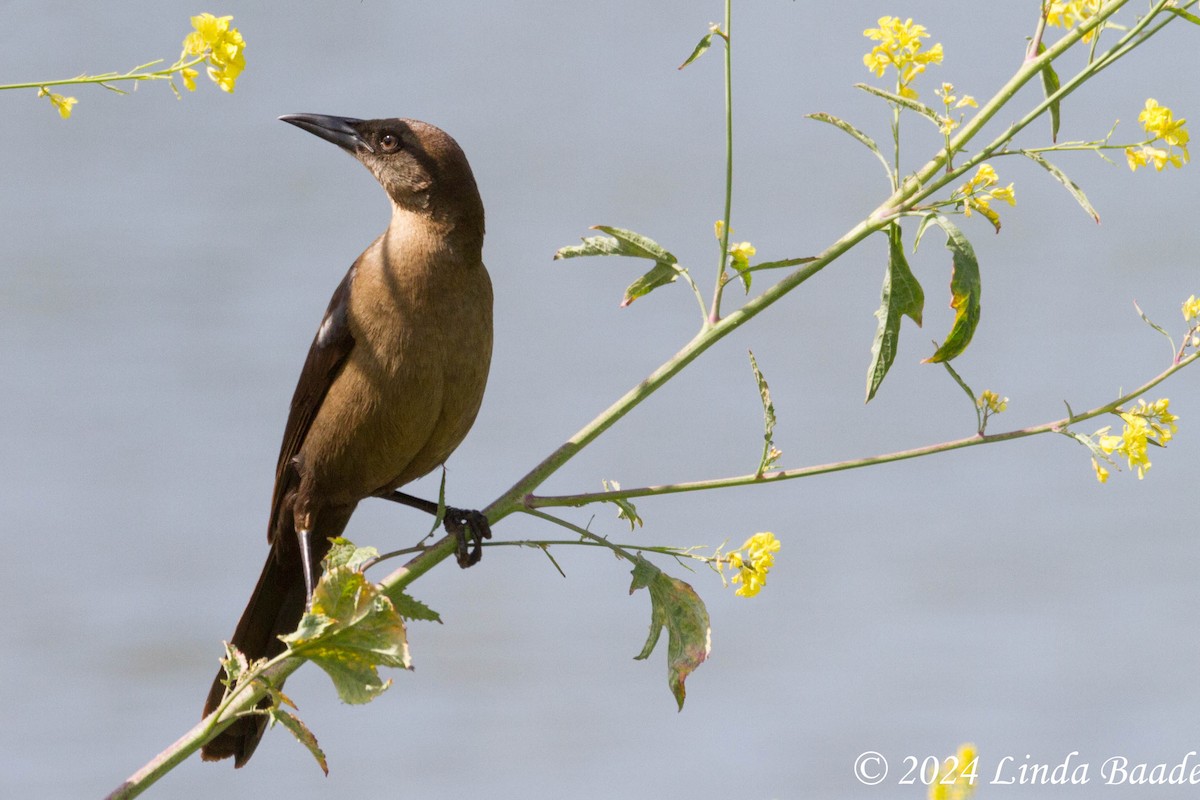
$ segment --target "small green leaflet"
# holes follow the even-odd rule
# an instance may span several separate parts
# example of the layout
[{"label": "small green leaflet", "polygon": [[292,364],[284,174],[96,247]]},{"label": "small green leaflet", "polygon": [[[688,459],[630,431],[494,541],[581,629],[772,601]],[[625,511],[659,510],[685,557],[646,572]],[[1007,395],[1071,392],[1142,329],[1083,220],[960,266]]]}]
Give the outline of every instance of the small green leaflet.
[{"label": "small green leaflet", "polygon": [[312,755],[325,775],[328,776],[329,771],[326,757],[313,733],[299,717],[282,709],[279,704],[275,703],[269,708],[267,712],[272,724],[278,723],[283,725]]},{"label": "small green leaflet", "polygon": [[886,100],[894,104],[916,112],[928,118],[940,128],[943,122],[942,117],[932,108],[918,101],[863,83],[855,83],[854,87]]},{"label": "small green leaflet", "polygon": [[908,315],[918,326],[922,325],[924,294],[922,287],[911,271],[905,256],[899,223],[892,223],[887,230],[889,245],[889,261],[881,291],[881,306],[875,313],[879,322],[871,350],[872,354],[868,375],[866,403],[873,398],[891,366],[897,353],[902,317]]},{"label": "small green leaflet", "polygon": [[633,579],[629,594],[646,587],[650,594],[652,610],[649,636],[642,650],[634,659],[644,660],[652,653],[659,639],[663,626],[668,630],[668,683],[681,711],[684,703],[686,678],[708,657],[710,650],[710,624],[708,612],[696,592],[685,582],[672,578],[639,556],[632,571]]},{"label": "small green leaflet", "polygon": [[639,297],[644,296],[659,287],[675,281],[682,269],[674,255],[653,240],[638,233],[623,229],[603,225],[593,226],[593,230],[599,230],[610,235],[583,238],[581,245],[562,247],[554,255],[555,260],[586,256],[604,256],[615,255],[654,260],[655,266],[627,287],[620,307],[626,307]]},{"label": "small green leaflet", "polygon": [[680,71],[696,60],[710,48],[714,33],[712,31],[700,39],[690,56],[678,67]]},{"label": "small green leaflet", "polygon": [[[610,502],[617,506],[618,510],[618,518],[626,520],[629,524],[632,532],[639,526],[643,526],[643,521],[640,517],[633,503],[624,498],[616,498],[605,502]],[[620,491],[620,484],[616,481],[602,480],[602,484],[604,491]]]},{"label": "small green leaflet", "polygon": [[952,360],[963,352],[970,343],[980,318],[980,296],[981,286],[979,266],[972,246],[958,227],[942,214],[934,214],[925,218],[939,226],[947,235],[946,247],[951,251],[953,264],[950,286],[952,295],[951,306],[955,311],[955,319],[950,332],[936,352],[922,363],[934,363]]},{"label": "small green leaflet", "polygon": [[846,133],[869,149],[879,160],[889,178],[892,174],[892,169],[872,138],[842,119],[824,112],[820,112],[806,115],[808,118],[829,124]]},{"label": "small green leaflet", "polygon": [[[1048,99],[1060,90],[1061,84],[1059,77],[1053,68],[1052,63],[1048,61],[1040,72],[1045,95]],[[1060,104],[1059,100],[1053,100],[1049,107],[1051,126],[1052,142],[1056,142],[1060,124]],[[1042,55],[1046,50],[1045,44],[1039,41],[1037,49],[1037,55]]]},{"label": "small green leaflet", "polygon": [[764,473],[775,468],[778,460],[783,454],[774,446],[773,433],[776,423],[776,416],[768,385],[756,362],[753,352],[749,350],[749,359],[759,392],[763,407],[764,415],[764,444],[756,476],[761,478]]},{"label": "small green leaflet", "polygon": [[1058,167],[1047,160],[1039,153],[1023,150],[1019,152],[1045,169],[1066,188],[1079,204],[1093,219],[1099,225],[1100,217],[1097,211],[1092,205],[1080,187],[1072,180]]}]

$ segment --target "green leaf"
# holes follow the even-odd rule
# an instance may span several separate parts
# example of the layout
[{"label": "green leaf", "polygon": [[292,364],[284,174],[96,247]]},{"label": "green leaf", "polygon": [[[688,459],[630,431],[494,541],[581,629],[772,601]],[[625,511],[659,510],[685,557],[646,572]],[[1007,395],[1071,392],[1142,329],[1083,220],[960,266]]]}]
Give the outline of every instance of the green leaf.
[{"label": "green leaf", "polygon": [[672,263],[658,262],[652,269],[637,279],[626,288],[620,307],[627,307],[638,298],[648,294],[655,289],[675,281],[678,276],[678,268]]},{"label": "green leaf", "polygon": [[782,453],[776,449],[773,440],[773,433],[777,420],[768,385],[756,362],[753,352],[749,350],[749,359],[760,395],[764,413],[764,444],[759,466],[756,473],[756,477],[762,477],[765,472],[775,468],[776,464]]},{"label": "green leaf", "polygon": [[345,566],[338,566],[326,572],[314,591],[310,611],[306,613],[295,633],[281,637],[295,653],[313,661],[330,676],[343,702],[354,704],[369,702],[391,684],[381,680],[375,668],[381,666],[409,668],[410,662],[404,623],[391,601],[358,571]]},{"label": "green leaf", "polygon": [[635,658],[641,660],[647,659],[656,646],[663,627],[668,630],[668,683],[680,711],[685,703],[685,680],[708,656],[710,649],[710,625],[707,610],[696,592],[685,582],[672,578],[639,556],[632,571],[633,579],[629,594],[644,587],[649,590],[651,601],[651,620],[649,636],[642,650]]},{"label": "green leaf", "polygon": [[556,251],[553,258],[557,260],[576,257],[591,256],[622,255],[632,255],[623,251],[619,241],[614,238],[605,236],[583,237],[581,245],[563,247]]},{"label": "green leaf", "polygon": [[940,128],[943,122],[942,117],[932,108],[918,101],[863,83],[857,83],[853,85],[859,89],[907,109],[914,111],[928,118]]},{"label": "green leaf", "polygon": [[871,349],[872,357],[869,369],[866,401],[870,403],[894,361],[898,346],[902,317],[908,315],[919,327],[922,323],[924,296],[923,289],[911,271],[905,256],[899,223],[892,223],[887,230],[889,245],[889,261],[881,291],[881,307],[875,312],[879,323]]},{"label": "green leaf", "polygon": [[710,48],[712,40],[714,34],[711,32],[700,39],[690,56],[677,68],[681,70],[696,60]]},{"label": "green leaf", "polygon": [[323,568],[329,570],[338,567],[346,567],[352,570],[361,571],[365,565],[378,559],[379,554],[376,548],[370,547],[360,548],[341,536],[332,540],[331,548],[322,562]]},{"label": "green leaf", "polygon": [[297,740],[308,749],[326,776],[329,772],[326,756],[321,749],[315,736],[302,720],[297,716],[281,709],[278,705],[274,704],[267,711],[272,723],[279,723],[289,730]]},{"label": "green leaf", "polygon": [[[633,503],[626,499],[622,498],[618,498],[606,501],[612,503],[618,507],[618,518],[626,520],[629,524],[632,532],[635,528],[643,525],[643,521],[640,517]],[[620,491],[620,484],[616,481],[602,480],[602,485],[605,491]]]},{"label": "green leaf", "polygon": [[1092,205],[1080,187],[1059,168],[1047,160],[1038,153],[1023,150],[1019,152],[1045,169],[1066,188],[1079,204],[1093,219],[1096,223],[1100,223],[1100,217],[1097,211]]},{"label": "green leaf", "polygon": [[872,138],[847,122],[839,118],[824,112],[819,112],[807,115],[808,118],[827,123],[846,133],[865,146],[879,159],[889,177],[892,175],[892,168]]},{"label": "green leaf", "polygon": [[[1061,87],[1061,82],[1051,63],[1047,62],[1041,70],[1041,75],[1044,92],[1047,99],[1058,92]],[[1051,126],[1052,142],[1056,142],[1060,124],[1060,101],[1054,100],[1049,107]],[[1046,49],[1045,44],[1039,41],[1036,55],[1042,55]]]},{"label": "green leaf", "polygon": [[980,318],[980,300],[981,282],[978,262],[972,246],[960,229],[944,216],[939,214],[934,221],[947,235],[946,247],[951,251],[953,264],[950,286],[952,295],[951,306],[955,311],[955,319],[951,330],[942,344],[933,355],[922,363],[934,363],[952,360],[963,352],[970,343]]},{"label": "green leaf", "polygon": [[661,262],[672,263],[677,263],[676,257],[653,240],[645,236],[632,231],[609,226],[597,225],[592,228],[607,233],[619,242],[621,255],[645,258]]},{"label": "green leaf", "polygon": [[593,230],[599,230],[610,235],[584,238],[581,245],[560,248],[554,255],[555,260],[585,256],[602,256],[615,255],[648,259],[656,262],[654,267],[628,286],[624,294],[620,307],[626,307],[639,297],[644,296],[659,287],[675,281],[682,270],[676,257],[652,239],[628,230],[609,226],[593,226]]}]

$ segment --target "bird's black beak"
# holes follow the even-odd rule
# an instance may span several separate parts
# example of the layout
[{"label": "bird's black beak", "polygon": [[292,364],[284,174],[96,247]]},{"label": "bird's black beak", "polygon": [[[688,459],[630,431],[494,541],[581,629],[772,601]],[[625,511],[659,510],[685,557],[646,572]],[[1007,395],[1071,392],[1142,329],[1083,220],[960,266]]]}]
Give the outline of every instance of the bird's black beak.
[{"label": "bird's black beak", "polygon": [[369,152],[374,152],[374,148],[359,134],[358,127],[363,121],[358,119],[315,114],[289,114],[278,117],[281,121],[285,121],[337,145],[351,154],[356,156],[360,147]]}]

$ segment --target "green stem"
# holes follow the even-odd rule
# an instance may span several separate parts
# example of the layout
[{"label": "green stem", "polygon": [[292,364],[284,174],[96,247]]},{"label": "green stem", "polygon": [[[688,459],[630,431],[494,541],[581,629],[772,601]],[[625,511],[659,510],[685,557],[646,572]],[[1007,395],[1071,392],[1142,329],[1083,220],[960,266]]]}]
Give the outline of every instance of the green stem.
[{"label": "green stem", "polygon": [[1119,407],[1136,399],[1200,357],[1200,352],[1185,357],[1138,388],[1112,401],[1085,412],[1043,424],[998,434],[975,435],[951,441],[862,458],[767,473],[761,476],[751,474],[699,481],[624,489],[616,491],[556,496],[529,496],[525,502],[535,508],[580,506],[597,502],[769,483],[884,464],[991,443],[1020,439],[1042,434],[1062,432],[1070,425],[1113,412]]},{"label": "green stem", "polygon": [[94,76],[81,75],[75,78],[47,81],[0,85],[0,90],[39,88],[57,86],[94,84],[102,84],[127,81],[164,80],[181,71],[204,61],[204,56],[200,56],[188,62],[179,62],[166,69],[145,73],[138,71],[155,64],[161,63],[162,59],[138,66],[126,73],[110,73]]},{"label": "green stem", "polygon": [[711,309],[708,316],[708,325],[715,325],[720,319],[720,310],[726,272],[728,266],[733,174],[733,127],[731,45],[731,10],[732,0],[725,0],[724,41],[724,85],[726,148],[725,157],[725,185],[723,219],[723,225],[720,241],[720,250],[719,267],[715,284]]}]

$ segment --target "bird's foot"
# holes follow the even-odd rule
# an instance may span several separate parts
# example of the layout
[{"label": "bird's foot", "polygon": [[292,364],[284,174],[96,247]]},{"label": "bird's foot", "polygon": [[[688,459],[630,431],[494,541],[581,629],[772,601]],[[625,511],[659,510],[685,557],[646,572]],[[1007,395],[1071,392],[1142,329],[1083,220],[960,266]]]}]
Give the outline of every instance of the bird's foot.
[{"label": "bird's foot", "polygon": [[443,521],[443,526],[447,533],[455,537],[456,543],[456,560],[460,567],[465,569],[479,562],[482,556],[482,540],[491,538],[491,531],[487,517],[478,511],[470,510],[463,510],[447,507]]}]

